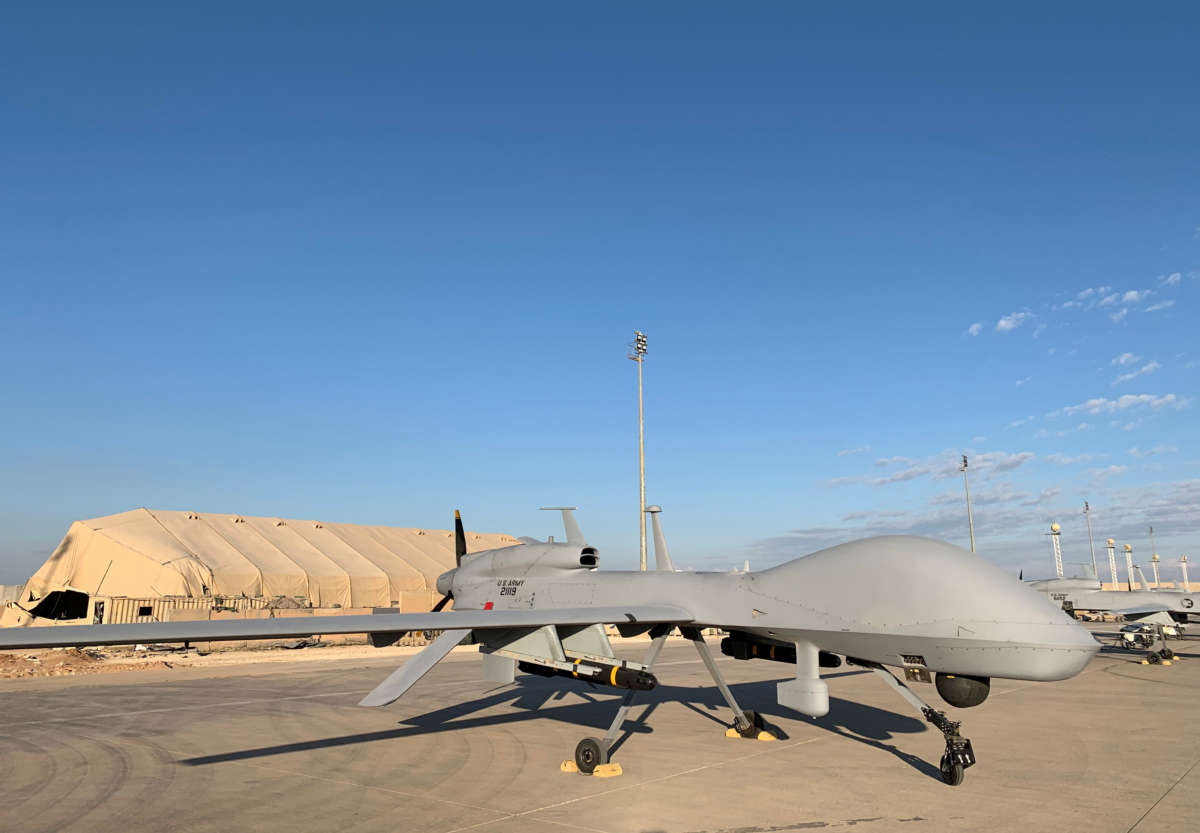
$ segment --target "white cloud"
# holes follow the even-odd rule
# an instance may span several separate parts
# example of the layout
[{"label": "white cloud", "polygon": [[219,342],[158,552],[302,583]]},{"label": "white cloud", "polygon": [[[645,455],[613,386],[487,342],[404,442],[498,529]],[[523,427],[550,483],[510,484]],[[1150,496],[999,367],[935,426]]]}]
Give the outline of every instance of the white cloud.
[{"label": "white cloud", "polygon": [[[876,467],[898,466],[897,468],[878,475],[867,474],[855,477],[842,477],[827,481],[827,485],[834,486],[855,483],[878,486],[900,483],[927,477],[932,480],[941,480],[959,476],[961,455],[957,452],[947,449],[937,454],[918,460],[902,456],[882,457],[873,461]],[[993,473],[1010,471],[1035,458],[1034,452],[1009,453],[993,451],[970,456],[970,466],[973,473],[977,471],[985,478]]]},{"label": "white cloud", "polygon": [[896,471],[889,475],[873,478],[868,481],[871,485],[885,485],[912,480],[930,473],[929,466],[922,464],[917,464],[907,468]]},{"label": "white cloud", "polygon": [[1111,305],[1116,303],[1120,297],[1119,293],[1113,293],[1108,295],[1107,295],[1100,299],[1097,305],[1102,307]]},{"label": "white cloud", "polygon": [[1152,294],[1152,290],[1132,290],[1125,292],[1121,299],[1121,303],[1126,304],[1137,304],[1142,302],[1148,295]]},{"label": "white cloud", "polygon": [[1180,272],[1176,272],[1165,276],[1160,277],[1160,284],[1166,286],[1177,286],[1181,283],[1182,276]]},{"label": "white cloud", "polygon": [[1161,368],[1161,364],[1156,361],[1151,361],[1139,369],[1134,371],[1119,375],[1112,384],[1114,387],[1122,383],[1146,374],[1152,373],[1157,369]]},{"label": "white cloud", "polygon": [[1130,448],[1127,453],[1132,456],[1139,458],[1144,458],[1161,454],[1172,454],[1178,452],[1178,448],[1174,446],[1160,445],[1152,448],[1144,450],[1137,447]]},{"label": "white cloud", "polygon": [[1016,312],[999,319],[994,327],[997,332],[1008,332],[1020,326],[1027,320],[1033,317],[1032,313],[1024,312]]},{"label": "white cloud", "polygon": [[831,486],[835,486],[850,485],[858,482],[860,478],[854,477],[838,477],[826,481],[826,485]]},{"label": "white cloud", "polygon": [[1059,305],[1058,309],[1067,309],[1081,307],[1084,305],[1079,301],[1069,300]]},{"label": "white cloud", "polygon": [[1096,468],[1089,470],[1092,475],[1094,480],[1100,480],[1114,476],[1118,476],[1126,472],[1129,467],[1120,465],[1111,465],[1104,468]]},{"label": "white cloud", "polygon": [[970,463],[976,468],[993,468],[998,472],[1010,471],[1019,467],[1030,460],[1034,459],[1036,455],[1032,452],[1025,451],[1017,453],[995,452],[989,452],[977,455]]},{"label": "white cloud", "polygon": [[1035,419],[1033,415],[1010,422],[1005,429],[1009,429],[1022,426],[1031,422]]},{"label": "white cloud", "polygon": [[1020,387],[1032,380],[1032,376],[1026,376],[1025,378],[1019,379],[1015,383],[1017,387]]},{"label": "white cloud", "polygon": [[1045,456],[1048,461],[1061,465],[1069,465],[1079,463],[1083,463],[1091,461],[1092,457],[1088,454],[1081,454],[1073,457],[1057,452]]},{"label": "white cloud", "polygon": [[1127,316],[1128,308],[1123,308],[1115,313],[1110,314],[1109,317],[1114,323],[1120,323]]},{"label": "white cloud", "polygon": [[[884,509],[855,513],[854,524],[823,525],[790,530],[787,534],[754,542],[752,559],[765,566],[796,557],[830,545],[870,535],[913,534],[950,540],[965,548],[967,544],[966,519],[960,491],[954,490],[961,500],[942,503],[931,500],[925,509],[908,507],[903,511]],[[1200,478],[1123,487],[1118,483],[1111,485],[1100,507],[1093,502],[1097,535],[1122,540],[1144,540],[1147,524],[1185,536],[1200,533]],[[981,508],[975,514],[975,533],[989,559],[1016,572],[1017,565],[1023,565],[1028,576],[1035,562],[1038,570],[1045,570],[1045,556],[1039,553],[1031,557],[1029,542],[1045,530],[1043,525],[1078,511],[1073,499],[1064,507],[1052,488],[1027,501],[1044,501],[1032,509],[1023,501]],[[1082,534],[1082,518],[1078,518],[1078,533]],[[1087,557],[1084,543],[1083,560]]]},{"label": "white cloud", "polygon": [[1033,336],[1034,338],[1038,338],[1047,328],[1048,325],[1041,323],[1034,329]]},{"label": "white cloud", "polygon": [[966,332],[971,336],[977,336],[981,333],[983,326],[983,322],[976,322],[969,326]]},{"label": "white cloud", "polygon": [[1137,361],[1141,358],[1133,353],[1126,352],[1112,359],[1111,364],[1115,366],[1120,366],[1124,367]]},{"label": "white cloud", "polygon": [[861,447],[838,450],[837,455],[838,457],[842,457],[866,452],[870,450],[870,445]]},{"label": "white cloud", "polygon": [[1079,404],[1062,408],[1052,412],[1046,416],[1053,417],[1083,413],[1097,414],[1110,413],[1138,406],[1148,406],[1156,410],[1169,406],[1182,407],[1185,403],[1172,393],[1159,396],[1147,394],[1134,395],[1128,394],[1122,396],[1115,400],[1101,397],[1091,399]]},{"label": "white cloud", "polygon": [[1174,298],[1157,303],[1146,308],[1144,312],[1153,312],[1171,308],[1175,303]]},{"label": "white cloud", "polygon": [[1053,356],[1056,352],[1056,347],[1052,347],[1048,349],[1047,354],[1049,356]]}]

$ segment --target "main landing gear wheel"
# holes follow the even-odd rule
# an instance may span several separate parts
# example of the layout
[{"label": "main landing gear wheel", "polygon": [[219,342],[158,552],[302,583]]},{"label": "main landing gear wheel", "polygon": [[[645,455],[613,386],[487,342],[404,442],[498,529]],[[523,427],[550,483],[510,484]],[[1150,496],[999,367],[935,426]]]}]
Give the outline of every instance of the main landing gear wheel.
[{"label": "main landing gear wheel", "polygon": [[734,729],[744,738],[754,739],[766,727],[762,718],[755,710],[742,710],[742,720],[735,723]]},{"label": "main landing gear wheel", "polygon": [[940,769],[942,780],[947,784],[953,786],[957,786],[961,784],[964,779],[965,770],[963,765],[953,760],[949,754],[944,754],[941,759],[940,764]]},{"label": "main landing gear wheel", "polygon": [[592,774],[597,766],[608,763],[607,755],[600,741],[591,736],[580,741],[575,750],[575,761],[579,771],[586,774]]}]

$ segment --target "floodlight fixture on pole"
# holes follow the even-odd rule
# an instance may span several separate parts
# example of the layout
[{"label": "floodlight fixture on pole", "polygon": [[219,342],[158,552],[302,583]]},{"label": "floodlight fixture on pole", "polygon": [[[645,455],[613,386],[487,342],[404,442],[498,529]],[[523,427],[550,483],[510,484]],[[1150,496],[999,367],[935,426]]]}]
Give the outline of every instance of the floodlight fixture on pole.
[{"label": "floodlight fixture on pole", "polygon": [[966,454],[963,454],[960,470],[964,476],[964,487],[965,491],[968,517],[970,541],[970,549],[973,554],[976,551],[975,546],[975,539],[973,527],[973,518],[970,500],[968,476],[967,472],[968,468],[968,459]]},{"label": "floodlight fixture on pole", "polygon": [[646,531],[644,427],[643,388],[643,365],[647,350],[647,336],[641,331],[635,331],[635,338],[626,357],[637,363],[638,371],[638,431],[639,453],[639,512],[640,570],[647,571],[647,536]]},{"label": "floodlight fixture on pole", "polygon": [[1157,553],[1153,553],[1151,558],[1152,566],[1152,571],[1154,579],[1154,589],[1160,589],[1160,583],[1159,566],[1160,558]]}]

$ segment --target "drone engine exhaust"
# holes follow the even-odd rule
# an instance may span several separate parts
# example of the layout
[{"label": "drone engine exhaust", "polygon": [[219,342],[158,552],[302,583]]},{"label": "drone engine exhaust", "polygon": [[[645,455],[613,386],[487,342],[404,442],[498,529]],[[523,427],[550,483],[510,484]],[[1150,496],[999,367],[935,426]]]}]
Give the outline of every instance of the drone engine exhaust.
[{"label": "drone engine exhaust", "polygon": [[523,672],[546,677],[559,676],[582,680],[623,689],[646,691],[654,689],[657,685],[656,677],[648,672],[617,665],[610,665],[576,660],[573,671],[523,660],[518,662],[518,669]]}]

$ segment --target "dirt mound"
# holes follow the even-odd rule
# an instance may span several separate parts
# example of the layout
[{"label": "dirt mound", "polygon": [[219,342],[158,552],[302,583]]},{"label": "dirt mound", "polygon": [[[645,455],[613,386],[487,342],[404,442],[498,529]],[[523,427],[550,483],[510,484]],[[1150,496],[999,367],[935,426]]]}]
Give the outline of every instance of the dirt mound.
[{"label": "dirt mound", "polygon": [[167,663],[159,661],[124,663],[112,663],[106,654],[96,649],[82,648],[61,648],[30,651],[12,651],[0,652],[0,678],[10,679],[15,678],[71,675],[159,667],[171,667]]}]

